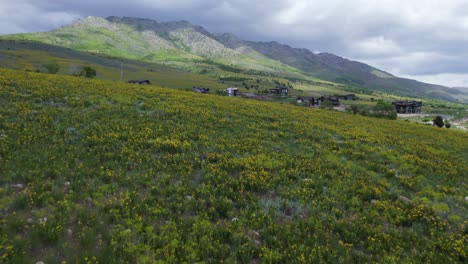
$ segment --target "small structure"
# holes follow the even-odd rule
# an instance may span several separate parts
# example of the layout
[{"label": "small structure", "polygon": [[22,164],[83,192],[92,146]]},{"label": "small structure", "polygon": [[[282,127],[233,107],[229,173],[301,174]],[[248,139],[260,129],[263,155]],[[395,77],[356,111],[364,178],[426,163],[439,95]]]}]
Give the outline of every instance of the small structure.
[{"label": "small structure", "polygon": [[307,106],[312,107],[317,107],[321,106],[323,102],[328,101],[332,103],[334,107],[335,106],[339,106],[340,104],[340,100],[338,97],[334,96],[322,96],[315,99],[314,97],[308,98],[302,98],[303,102],[307,102],[308,103]]},{"label": "small structure", "polygon": [[239,91],[238,88],[230,87],[228,89],[227,87],[225,91],[227,92],[228,96],[237,96],[239,95]]},{"label": "small structure", "polygon": [[355,100],[356,98],[355,94],[350,94],[346,95],[344,95],[336,96],[340,99],[345,100]]},{"label": "small structure", "polygon": [[332,102],[333,106],[338,106],[340,105],[339,98],[337,97],[332,96],[323,97],[325,98],[325,100]]},{"label": "small structure", "polygon": [[310,107],[314,106],[316,102],[314,97],[306,98],[308,97],[297,97],[296,102],[298,104]]},{"label": "small structure", "polygon": [[194,92],[199,93],[207,93],[209,92],[209,88],[201,87],[197,87],[195,86],[192,88]]},{"label": "small structure", "polygon": [[148,80],[129,80],[128,83],[135,84],[150,84],[152,83]]},{"label": "small structure", "polygon": [[395,108],[395,111],[400,114],[405,114],[420,113],[421,111],[422,102],[412,101],[394,101],[396,102],[392,102],[392,104]]},{"label": "small structure", "polygon": [[282,96],[287,96],[289,92],[289,89],[286,87],[279,85],[277,86],[273,89],[271,89],[269,90],[270,94],[276,94]]}]

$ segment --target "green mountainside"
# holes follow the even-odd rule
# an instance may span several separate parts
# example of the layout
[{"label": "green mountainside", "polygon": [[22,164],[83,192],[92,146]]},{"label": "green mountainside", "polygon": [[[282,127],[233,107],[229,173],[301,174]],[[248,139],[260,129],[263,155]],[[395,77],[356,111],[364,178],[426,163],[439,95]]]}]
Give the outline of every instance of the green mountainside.
[{"label": "green mountainside", "polygon": [[231,67],[238,68],[266,75],[270,74],[288,78],[309,80],[315,78],[338,83],[345,86],[358,87],[374,91],[380,91],[405,96],[440,99],[458,102],[468,102],[468,94],[460,90],[399,78],[365,64],[345,59],[332,54],[326,53],[315,54],[305,49],[297,49],[274,42],[260,42],[244,41],[231,34],[212,34],[202,27],[193,25],[186,21],[170,22],[158,22],[150,19],[110,17],[106,18],[96,17],[86,17],[63,27],[47,32],[10,35],[0,36],[4,39],[32,40],[79,50],[138,60],[163,63],[190,70],[200,69],[200,64],[208,61]]},{"label": "green mountainside", "polygon": [[244,41],[231,34],[216,34],[216,38],[227,46],[237,50],[251,50],[256,51],[270,58],[291,66],[295,67],[311,75],[322,79],[349,85],[362,86],[374,90],[378,90],[391,93],[415,97],[425,97],[436,98],[446,100],[458,100],[464,102],[468,102],[468,94],[462,91],[457,89],[434,85],[397,77],[360,62],[353,61],[328,53],[320,53],[316,54],[306,49],[298,49],[275,42],[262,42]]}]

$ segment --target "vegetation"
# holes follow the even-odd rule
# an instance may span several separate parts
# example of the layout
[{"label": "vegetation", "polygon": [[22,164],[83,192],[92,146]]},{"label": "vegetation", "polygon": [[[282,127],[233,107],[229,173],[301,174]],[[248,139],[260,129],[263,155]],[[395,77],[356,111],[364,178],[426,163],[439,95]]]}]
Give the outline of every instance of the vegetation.
[{"label": "vegetation", "polygon": [[433,124],[438,127],[440,128],[444,127],[445,123],[444,125],[444,121],[442,117],[440,116],[436,116],[434,120],[433,119]]},{"label": "vegetation", "polygon": [[[397,114],[393,106],[389,103],[380,100],[373,106],[361,104],[354,104],[350,105],[348,109],[346,109],[354,114],[359,114],[363,116],[367,116],[388,119],[397,119]],[[372,99],[371,97],[372,101],[375,101]]]},{"label": "vegetation", "polygon": [[60,65],[55,61],[50,61],[43,64],[42,63],[42,67],[46,70],[46,72],[50,74],[54,74],[58,73],[60,69]]},{"label": "vegetation", "polygon": [[75,74],[77,76],[89,78],[94,78],[96,75],[96,69],[95,69],[90,66],[82,66],[80,70],[80,71]]},{"label": "vegetation", "polygon": [[465,200],[468,165],[468,134],[404,122],[378,119],[281,104],[207,95],[149,86],[135,86],[122,83],[0,69],[0,262],[11,263],[59,262],[76,263],[145,263],[157,261],[172,263],[218,262],[313,263],[467,263],[467,204]]}]

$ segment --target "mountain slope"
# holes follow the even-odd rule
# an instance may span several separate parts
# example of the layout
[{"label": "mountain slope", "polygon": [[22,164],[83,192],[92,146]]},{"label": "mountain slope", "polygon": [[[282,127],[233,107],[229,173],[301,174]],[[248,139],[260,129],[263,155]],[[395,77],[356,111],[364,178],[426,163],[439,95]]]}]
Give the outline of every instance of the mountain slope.
[{"label": "mountain slope", "polygon": [[90,51],[109,55],[146,61],[170,63],[179,67],[189,67],[196,68],[198,63],[209,60],[226,65],[289,78],[307,79],[313,77],[346,85],[362,87],[371,90],[377,90],[405,96],[431,98],[462,102],[468,102],[468,94],[456,89],[399,78],[363,63],[348,60],[332,54],[326,53],[315,54],[306,49],[299,49],[273,42],[262,42],[244,41],[231,34],[212,34],[202,27],[193,25],[186,21],[170,22],[159,22],[148,19],[121,17],[86,17],[64,27],[47,32],[1,36],[5,38],[41,41],[49,44],[58,45],[82,51]]},{"label": "mountain slope", "polygon": [[434,85],[397,77],[360,62],[353,61],[328,53],[322,53],[316,54],[306,49],[299,49],[273,42],[262,42],[244,41],[231,34],[217,34],[216,38],[227,46],[235,49],[254,50],[268,57],[297,68],[318,78],[350,85],[354,85],[366,87],[370,89],[383,91],[407,96],[436,98],[446,100],[468,102],[468,94],[460,90],[446,87],[438,85]]},{"label": "mountain slope", "polygon": [[147,19],[125,17],[121,18],[112,16],[107,18],[95,17],[87,17],[53,31],[37,33],[12,35],[5,37],[23,40],[33,40],[66,47],[79,50],[100,53],[109,55],[155,62],[167,62],[180,64],[203,62],[207,59],[265,72],[278,73],[298,77],[303,76],[301,71],[265,56],[257,52],[254,59],[239,52],[229,48],[215,39],[209,32],[202,27],[193,25],[186,21],[166,22],[159,22]]}]

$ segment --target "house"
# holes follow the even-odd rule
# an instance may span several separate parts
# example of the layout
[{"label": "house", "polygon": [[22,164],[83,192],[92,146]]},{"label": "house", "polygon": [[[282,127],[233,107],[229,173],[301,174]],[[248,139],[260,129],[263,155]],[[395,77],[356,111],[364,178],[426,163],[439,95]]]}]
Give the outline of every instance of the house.
[{"label": "house", "polygon": [[331,102],[333,106],[338,106],[340,105],[339,98],[334,96],[322,96],[316,99],[315,101],[313,97],[312,99],[311,97],[310,106],[320,106],[323,102],[327,101]]},{"label": "house", "polygon": [[395,108],[396,113],[405,114],[420,113],[421,111],[422,102],[412,101],[394,101],[396,102],[392,102],[392,104]]},{"label": "house", "polygon": [[209,92],[209,88],[201,87],[197,87],[195,86],[192,88],[194,92],[199,93],[207,93]]},{"label": "house", "polygon": [[287,96],[289,92],[289,89],[286,87],[279,85],[277,86],[273,89],[271,89],[269,90],[270,94],[276,94],[282,96]]},{"label": "house", "polygon": [[340,105],[339,100],[339,98],[338,97],[330,96],[325,96],[324,99],[325,100],[332,102],[333,106],[338,106]]},{"label": "house", "polygon": [[314,97],[306,98],[308,97],[297,97],[296,102],[297,104],[301,104],[302,105],[311,107],[315,105],[315,101],[316,102]]},{"label": "house", "polygon": [[137,84],[150,84],[152,83],[148,80],[130,80],[126,83]]},{"label": "house", "polygon": [[239,94],[239,92],[238,88],[230,87],[229,88],[225,88],[227,89],[225,90],[229,97],[230,96],[238,96]]}]

